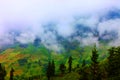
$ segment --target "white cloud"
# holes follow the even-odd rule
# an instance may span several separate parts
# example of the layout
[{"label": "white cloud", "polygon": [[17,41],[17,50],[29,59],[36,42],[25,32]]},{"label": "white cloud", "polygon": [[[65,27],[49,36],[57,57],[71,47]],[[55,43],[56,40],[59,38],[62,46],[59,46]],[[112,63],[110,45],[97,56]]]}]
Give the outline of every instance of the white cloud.
[{"label": "white cloud", "polygon": [[[55,34],[48,32],[50,33],[44,33],[44,28],[42,25],[46,24],[51,21],[57,23],[57,25],[55,26],[58,33],[64,37],[70,36],[75,30],[73,25],[76,23],[80,23],[80,24],[85,25],[91,27],[96,27],[96,24],[99,24],[98,28],[99,28],[101,33],[105,30],[106,30],[109,25],[114,29],[116,27],[113,27],[118,25],[120,24],[112,25],[117,22],[118,22],[118,20],[108,21],[112,24],[108,24],[107,22],[98,23],[100,22],[98,21],[101,16],[105,14],[110,10],[114,8],[119,9],[120,9],[120,0],[0,0],[0,36],[3,40],[4,39],[3,37],[11,31],[14,30],[16,30],[23,33],[20,34],[20,36],[16,37],[17,40],[22,43],[26,43],[33,42],[33,41],[37,35],[38,36],[46,43],[47,42],[45,40],[50,40],[47,43],[59,45],[56,40],[55,35]],[[84,17],[76,22],[74,21],[74,17],[77,16]],[[6,38],[9,40],[10,40],[10,38]],[[117,26],[116,28],[118,28]],[[9,42],[8,40],[7,42]],[[103,27],[104,26],[106,27]]]},{"label": "white cloud", "polygon": [[94,13],[98,12],[101,13],[105,12],[113,7],[117,7],[119,6],[116,6],[120,4],[120,1],[118,0],[83,0],[85,1],[81,0],[61,0],[63,1],[59,0],[16,0],[18,1],[14,0],[1,0],[0,3],[0,13],[1,11],[0,16],[1,18],[6,21],[6,20],[10,21],[13,20],[13,21],[17,19],[21,19],[25,21],[25,20],[29,21],[33,20],[32,21],[40,20],[42,23],[42,21],[46,21],[48,20],[61,18],[63,19],[71,17],[69,16],[77,15],[81,14],[81,15]]},{"label": "white cloud", "polygon": [[35,35],[30,32],[24,32],[19,35],[21,36],[16,37],[16,40],[23,44],[32,43],[33,43],[35,39]]},{"label": "white cloud", "polygon": [[96,44],[98,47],[99,43],[98,38],[93,36],[92,34],[88,34],[88,37],[84,38],[80,41],[82,41],[82,44],[86,46],[86,45],[89,46],[87,45],[92,45]]},{"label": "white cloud", "polygon": [[85,16],[81,17],[77,20],[76,20],[74,24],[77,24],[75,23],[83,25],[88,27],[95,28],[99,22],[99,18],[101,17],[94,15],[90,16]]},{"label": "white cloud", "polygon": [[[118,33],[118,36],[117,34],[118,38],[113,40],[108,44],[111,46],[120,46],[120,18],[116,18],[118,19],[113,19],[109,20],[99,23],[98,27],[100,34],[100,35],[104,33],[106,31],[111,32],[112,31],[116,31],[114,32]],[[109,36],[106,36],[106,38],[109,38]],[[114,36],[113,35],[113,37],[114,37]]]},{"label": "white cloud", "polygon": [[113,19],[102,22],[101,21],[98,25],[98,29],[101,35],[103,33],[106,31],[108,31],[109,32],[114,30],[115,31],[119,33],[120,36],[120,19],[119,18],[117,19]]}]

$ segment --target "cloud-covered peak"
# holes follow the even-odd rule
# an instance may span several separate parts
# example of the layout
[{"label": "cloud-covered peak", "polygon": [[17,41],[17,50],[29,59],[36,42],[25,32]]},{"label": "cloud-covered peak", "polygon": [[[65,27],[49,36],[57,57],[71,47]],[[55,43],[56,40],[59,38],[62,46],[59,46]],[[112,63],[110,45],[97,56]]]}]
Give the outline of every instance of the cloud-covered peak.
[{"label": "cloud-covered peak", "polygon": [[[108,33],[116,31],[117,35],[118,39],[119,39],[120,31],[120,12],[119,14],[120,6],[120,1],[118,0],[16,0],[4,0],[0,1],[0,47],[10,44],[14,44],[17,42],[24,44],[33,43],[36,38],[40,39],[42,44],[43,44],[48,48],[58,50],[63,47],[62,46],[58,41],[58,37],[60,37],[69,41],[76,40],[83,44],[88,45],[92,43],[98,43],[99,45],[99,37],[101,37],[107,31]],[[108,40],[111,34],[105,34],[104,38],[108,37]],[[93,41],[94,42],[89,42],[89,41]],[[120,41],[119,40],[115,40],[118,41]]]}]

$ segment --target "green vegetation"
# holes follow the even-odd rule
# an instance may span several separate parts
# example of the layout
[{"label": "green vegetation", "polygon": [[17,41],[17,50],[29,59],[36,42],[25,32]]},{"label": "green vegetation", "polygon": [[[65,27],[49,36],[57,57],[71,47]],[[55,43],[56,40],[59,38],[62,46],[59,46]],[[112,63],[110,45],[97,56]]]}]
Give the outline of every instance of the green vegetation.
[{"label": "green vegetation", "polygon": [[78,47],[74,49],[68,50],[70,51],[65,51],[61,53],[58,53],[53,51],[47,50],[44,46],[36,47],[30,45],[26,48],[22,48],[18,47],[13,49],[8,49],[1,53],[0,56],[0,62],[2,65],[0,64],[0,73],[2,76],[4,72],[4,76],[0,77],[0,80],[9,80],[9,79],[12,80],[119,80],[120,78],[120,47],[113,47],[108,50],[109,47],[105,46],[100,46],[99,48],[87,46],[83,47]]}]

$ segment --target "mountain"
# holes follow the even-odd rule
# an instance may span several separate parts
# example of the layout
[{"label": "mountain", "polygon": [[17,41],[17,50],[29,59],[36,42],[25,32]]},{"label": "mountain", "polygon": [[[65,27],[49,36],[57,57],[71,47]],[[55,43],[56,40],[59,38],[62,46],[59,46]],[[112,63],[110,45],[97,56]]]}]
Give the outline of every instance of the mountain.
[{"label": "mountain", "polygon": [[[9,72],[12,66],[15,70],[15,78],[21,80],[24,78],[39,75],[45,75],[45,71],[47,67],[49,60],[53,60],[54,59],[57,66],[57,71],[55,72],[59,73],[59,66],[61,63],[65,63],[68,68],[68,64],[67,64],[69,56],[72,56],[73,58],[73,63],[74,61],[73,67],[75,68],[77,64],[79,64],[81,65],[83,60],[86,60],[86,64],[89,65],[91,62],[90,58],[91,58],[92,49],[94,45],[94,44],[98,42],[100,44],[98,45],[97,45],[99,57],[99,61],[104,61],[108,55],[108,48],[110,48],[109,43],[116,40],[119,37],[118,32],[114,31],[116,30],[109,31],[105,31],[102,33],[101,34],[97,27],[92,28],[88,26],[86,26],[78,23],[74,25],[75,29],[75,30],[72,34],[68,36],[64,36],[59,33],[58,32],[56,28],[54,28],[55,24],[51,24],[45,25],[45,29],[43,32],[42,36],[35,36],[35,37],[32,42],[26,43],[22,43],[19,41],[18,41],[16,37],[19,37],[22,32],[16,31],[14,30],[8,33],[12,36],[13,44],[7,44],[3,46],[0,50],[0,63],[1,63],[6,66],[5,67],[7,70],[7,75],[6,79],[10,78],[9,77]],[[105,17],[105,20],[113,18],[117,18],[120,14],[116,12],[112,11]],[[87,42],[94,42],[94,43],[92,44],[84,45],[83,41],[85,40],[89,41]],[[95,42],[93,41],[95,40],[91,40],[88,38],[95,38],[96,40]],[[101,21],[103,20],[102,18]],[[54,48],[53,46],[54,44]]]},{"label": "mountain", "polygon": [[[93,47],[89,46],[81,47],[77,46],[75,49],[74,46],[78,44],[75,44],[73,42],[73,46],[67,48],[65,48],[70,50],[67,50],[62,53],[58,53],[54,51],[51,51],[44,47],[44,45],[39,46],[39,48],[37,45],[37,47],[32,44],[30,44],[26,47],[23,47],[25,48],[19,46],[15,48],[11,48],[7,49],[0,54],[0,63],[1,63],[6,66],[4,67],[7,69],[7,73],[8,73],[6,78],[10,77],[9,76],[9,71],[11,68],[12,66],[15,70],[15,73],[14,73],[16,77],[17,78],[21,79],[19,78],[30,77],[32,74],[32,76],[37,75],[44,75],[45,73],[46,68],[47,64],[50,61],[48,60],[53,60],[54,58],[55,62],[56,66],[57,64],[57,69],[60,70],[58,69],[61,62],[62,63],[66,63],[66,66],[67,64],[68,66],[67,61],[70,55],[71,56],[73,57],[73,62],[74,62],[73,66],[76,67],[77,64],[81,64],[84,59],[85,59],[87,64],[88,64],[92,61],[90,61],[91,52],[93,51],[91,51]],[[107,46],[105,47],[102,46],[98,48],[99,53],[100,55],[99,60],[101,61],[105,60],[107,55],[108,55],[106,50],[107,50],[108,47]],[[71,48],[73,47],[74,49]],[[56,71],[58,72],[60,71],[58,71]],[[70,48],[72,49],[69,49]]]}]

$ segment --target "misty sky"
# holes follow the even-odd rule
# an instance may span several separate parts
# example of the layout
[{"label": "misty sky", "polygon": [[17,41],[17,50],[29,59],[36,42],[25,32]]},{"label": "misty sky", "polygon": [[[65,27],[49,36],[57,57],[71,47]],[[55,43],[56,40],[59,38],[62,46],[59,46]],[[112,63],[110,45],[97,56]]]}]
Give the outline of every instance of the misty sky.
[{"label": "misty sky", "polygon": [[[118,34],[118,39],[110,43],[110,45],[116,45],[120,44],[120,15],[113,14],[110,18],[106,17],[110,12],[111,11],[115,12],[118,14],[120,14],[120,0],[0,0],[0,47],[7,44],[14,44],[14,40],[15,40],[23,44],[30,43],[34,42],[34,41],[36,37],[40,37],[42,41],[42,43],[46,45],[47,43],[51,44],[50,48],[51,47],[54,49],[59,49],[57,48],[61,45],[57,43],[56,36],[53,32],[50,31],[46,33],[45,34],[46,26],[53,29],[57,31],[58,34],[66,38],[69,36],[71,36],[76,31],[74,26],[75,24],[79,24],[92,28],[97,28],[99,31],[101,36],[104,31],[108,31],[115,30]],[[91,43],[98,43],[97,41],[97,37],[92,36],[94,35],[89,34],[90,36],[82,40],[84,44],[91,44],[90,40],[94,42]],[[16,33],[20,33],[20,34],[16,36]],[[111,17],[114,16],[116,17]],[[101,20],[102,18],[102,22]]]}]

